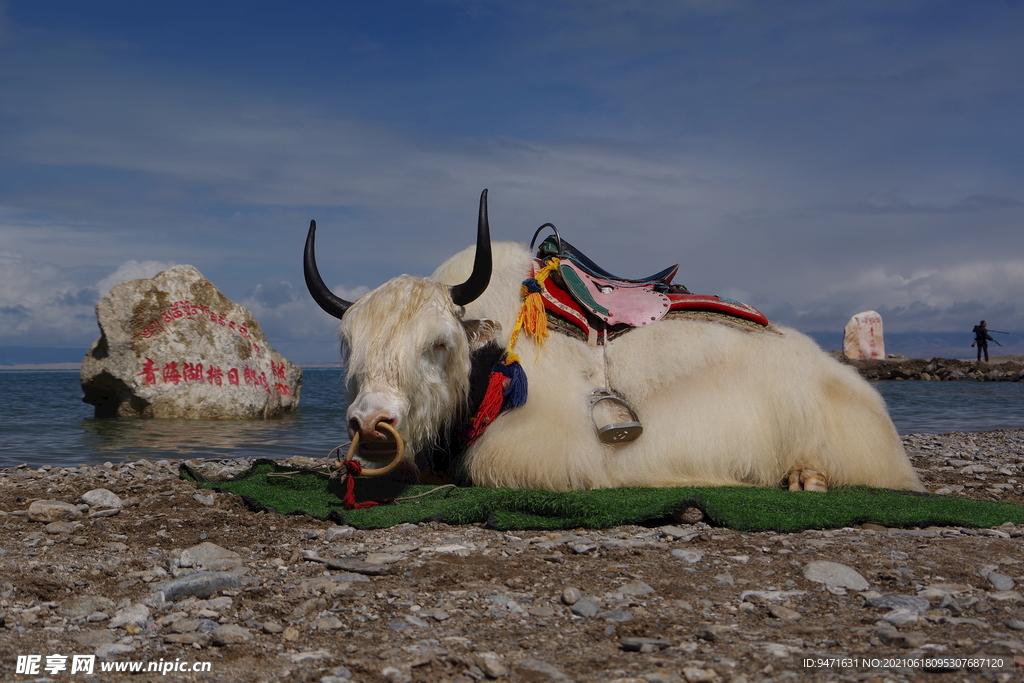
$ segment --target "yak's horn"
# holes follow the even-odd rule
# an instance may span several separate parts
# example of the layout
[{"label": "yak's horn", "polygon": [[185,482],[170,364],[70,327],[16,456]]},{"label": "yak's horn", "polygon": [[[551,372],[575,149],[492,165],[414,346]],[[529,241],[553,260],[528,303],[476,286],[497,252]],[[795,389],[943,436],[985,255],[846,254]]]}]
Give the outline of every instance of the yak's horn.
[{"label": "yak's horn", "polygon": [[311,221],[304,249],[304,274],[307,287],[315,302],[325,311],[336,318],[341,319],[351,304],[332,293],[321,278],[316,265],[314,244],[316,225],[315,221]]},{"label": "yak's horn", "polygon": [[492,259],[487,209],[487,189],[481,193],[479,209],[477,243],[473,272],[464,283],[451,287],[451,298],[456,305],[463,306],[477,299],[487,288],[491,276],[492,266]]}]

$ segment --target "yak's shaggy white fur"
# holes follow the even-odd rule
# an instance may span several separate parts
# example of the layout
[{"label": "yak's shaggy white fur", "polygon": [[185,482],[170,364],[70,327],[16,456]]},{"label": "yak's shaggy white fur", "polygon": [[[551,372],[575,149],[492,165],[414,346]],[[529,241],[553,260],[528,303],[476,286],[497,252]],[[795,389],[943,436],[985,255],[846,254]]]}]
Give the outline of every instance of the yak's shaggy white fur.
[{"label": "yak's shaggy white fur", "polygon": [[[587,412],[589,392],[604,385],[602,350],[554,332],[539,349],[528,337],[520,337],[516,347],[530,382],[527,404],[500,416],[467,451],[466,468],[473,482],[479,486],[565,490],[623,486],[739,485],[780,486],[793,469],[823,472],[830,486],[856,484],[922,490],[878,393],[853,370],[833,360],[804,334],[782,327],[783,336],[746,331],[710,321],[665,320],[614,339],[607,348],[608,383],[635,408],[645,429],[637,441],[616,445],[602,444]],[[470,248],[449,259],[427,280],[402,275],[355,302],[341,324],[343,344],[348,351],[350,386],[354,399],[350,413],[390,410],[411,451],[426,444],[465,399],[470,349],[492,337],[505,348],[520,305],[520,283],[530,274],[531,256],[522,244],[500,242],[492,244],[494,265],[489,288],[460,315],[443,286],[465,281],[472,269],[474,250]],[[480,318],[498,322],[501,330],[478,322]]]}]

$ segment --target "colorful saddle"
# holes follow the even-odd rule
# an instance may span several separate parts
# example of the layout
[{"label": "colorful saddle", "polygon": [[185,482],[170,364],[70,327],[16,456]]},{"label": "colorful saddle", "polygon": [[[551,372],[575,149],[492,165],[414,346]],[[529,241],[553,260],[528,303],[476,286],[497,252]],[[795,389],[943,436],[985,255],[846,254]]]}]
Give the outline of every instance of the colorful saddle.
[{"label": "colorful saddle", "polygon": [[599,266],[555,233],[539,245],[535,262],[534,275],[557,258],[557,266],[545,280],[540,292],[543,298],[548,324],[564,334],[598,344],[615,338],[635,328],[649,325],[662,319],[684,317],[724,323],[750,330],[778,333],[765,316],[753,307],[725,297],[693,294],[684,286],[671,284],[679,265],[672,266],[646,278],[632,279],[617,277]]}]

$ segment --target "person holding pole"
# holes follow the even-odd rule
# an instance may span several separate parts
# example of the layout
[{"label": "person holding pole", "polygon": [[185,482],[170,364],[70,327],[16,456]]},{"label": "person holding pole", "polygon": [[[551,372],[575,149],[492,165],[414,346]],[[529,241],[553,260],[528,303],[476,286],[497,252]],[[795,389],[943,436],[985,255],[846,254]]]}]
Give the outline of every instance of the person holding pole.
[{"label": "person holding pole", "polygon": [[982,357],[983,353],[986,364],[989,360],[988,345],[988,341],[994,341],[997,345],[1002,346],[998,341],[991,337],[988,333],[986,320],[982,320],[979,324],[972,329],[976,340],[972,343],[972,347],[977,346],[977,351],[978,361],[980,364]]}]

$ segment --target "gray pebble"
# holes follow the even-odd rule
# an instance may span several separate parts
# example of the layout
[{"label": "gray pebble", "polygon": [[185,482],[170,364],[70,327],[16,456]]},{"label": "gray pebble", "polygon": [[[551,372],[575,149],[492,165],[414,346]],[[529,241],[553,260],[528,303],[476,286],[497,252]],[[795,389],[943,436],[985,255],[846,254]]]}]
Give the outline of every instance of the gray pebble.
[{"label": "gray pebble", "polygon": [[768,607],[769,614],[773,617],[786,621],[796,621],[802,618],[802,615],[798,612],[792,609],[779,604],[771,603]]},{"label": "gray pebble", "polygon": [[839,563],[826,561],[814,561],[805,566],[803,573],[808,580],[824,584],[829,587],[844,588],[859,591],[869,590],[870,586],[861,574],[850,567]]},{"label": "gray pebble", "polygon": [[317,619],[311,625],[314,630],[335,630],[343,628],[344,626],[343,622],[335,616],[331,615]]},{"label": "gray pebble", "polygon": [[252,634],[246,629],[240,626],[228,624],[220,626],[210,632],[211,641],[215,645],[222,646],[247,642],[253,638]]},{"label": "gray pebble", "polygon": [[570,610],[575,615],[587,618],[595,616],[601,611],[599,606],[593,602],[590,598],[582,597],[571,606]]},{"label": "gray pebble", "polygon": [[1009,576],[995,572],[989,572],[985,577],[996,591],[1009,591],[1013,589],[1015,585],[1015,581]]},{"label": "gray pebble", "polygon": [[92,508],[119,509],[123,507],[123,502],[121,498],[107,489],[103,488],[99,488],[88,491],[81,496],[81,500]]},{"label": "gray pebble", "polygon": [[332,579],[339,582],[355,582],[368,583],[371,581],[369,577],[361,574],[348,572],[334,575],[331,576]]},{"label": "gray pebble", "polygon": [[29,505],[28,512],[28,517],[30,521],[49,523],[57,521],[74,521],[82,518],[82,512],[75,506],[65,502],[49,500],[35,500]]},{"label": "gray pebble", "polygon": [[685,562],[692,564],[699,562],[703,557],[703,553],[699,551],[686,549],[674,549],[670,552],[672,556]]},{"label": "gray pebble", "polygon": [[476,660],[480,668],[488,678],[493,679],[500,678],[506,676],[510,671],[500,656],[494,652],[487,651],[477,654]]},{"label": "gray pebble", "polygon": [[58,615],[73,619],[87,616],[95,612],[111,611],[115,608],[115,603],[106,597],[93,595],[85,595],[62,602],[56,610]]},{"label": "gray pebble", "polygon": [[884,610],[906,609],[919,613],[924,613],[930,609],[930,602],[925,598],[916,596],[900,595],[888,595],[886,596],[873,597],[866,600],[865,606]]},{"label": "gray pebble", "polygon": [[633,619],[633,615],[630,611],[617,609],[606,612],[600,614],[601,618],[610,622],[621,623],[625,623]]},{"label": "gray pebble", "polygon": [[211,542],[207,541],[182,551],[178,563],[182,567],[195,567],[217,572],[230,571],[240,568],[243,563],[239,554]]},{"label": "gray pebble", "polygon": [[111,619],[107,626],[110,629],[122,627],[131,624],[144,627],[150,615],[150,609],[143,604],[133,603],[126,607],[118,610]]},{"label": "gray pebble", "polygon": [[524,678],[532,676],[529,680],[544,680],[540,676],[552,681],[569,681],[573,680],[556,667],[546,662],[535,659],[527,659],[516,663],[515,668],[525,673]]},{"label": "gray pebble", "polygon": [[882,620],[897,627],[913,625],[917,624],[919,620],[919,613],[913,609],[899,608],[890,611],[882,616]]},{"label": "gray pebble", "polygon": [[567,587],[562,591],[561,600],[565,605],[573,605],[580,600],[582,596],[580,590],[574,587]]},{"label": "gray pebble", "polygon": [[646,595],[654,593],[655,591],[651,586],[643,582],[635,582],[621,587],[618,592],[623,595],[634,596]]},{"label": "gray pebble", "polygon": [[136,650],[135,646],[116,643],[110,643],[98,646],[94,654],[99,658],[104,658],[120,656],[130,654]]},{"label": "gray pebble", "polygon": [[350,526],[336,526],[327,529],[325,533],[325,541],[330,542],[338,539],[347,538],[351,538],[355,536],[356,530]]},{"label": "gray pebble", "polygon": [[152,585],[153,592],[162,591],[166,601],[173,602],[189,597],[206,598],[219,591],[239,587],[240,579],[237,575],[227,572],[197,572],[168,581],[160,582]]},{"label": "gray pebble", "polygon": [[203,618],[198,620],[198,626],[197,630],[201,633],[209,633],[217,629],[220,625],[216,622],[210,619]]},{"label": "gray pebble", "polygon": [[670,642],[665,640],[652,638],[640,637],[625,637],[620,639],[620,647],[624,650],[628,651],[653,652],[665,649],[671,646]]},{"label": "gray pebble", "polygon": [[214,492],[210,492],[205,494],[197,493],[193,494],[192,498],[201,504],[205,506],[210,506],[214,505],[216,501],[215,497]]}]

